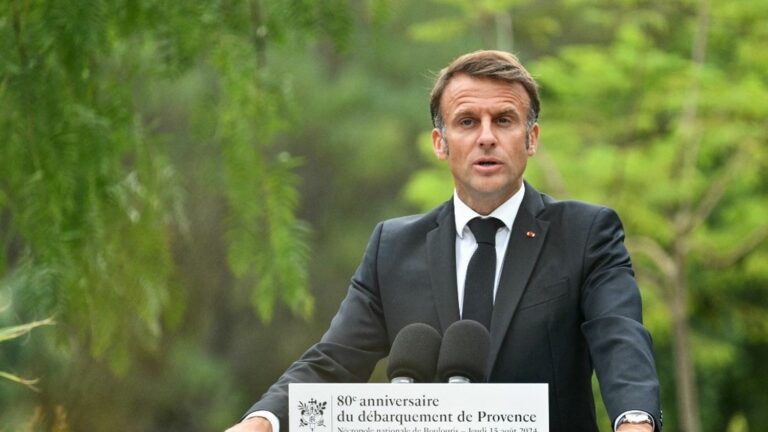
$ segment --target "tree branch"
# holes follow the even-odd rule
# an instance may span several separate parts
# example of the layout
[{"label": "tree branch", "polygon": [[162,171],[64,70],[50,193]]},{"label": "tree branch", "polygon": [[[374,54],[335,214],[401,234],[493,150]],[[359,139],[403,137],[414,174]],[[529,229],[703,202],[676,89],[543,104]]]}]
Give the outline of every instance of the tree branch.
[{"label": "tree branch", "polygon": [[702,225],[711,214],[721,200],[727,190],[729,185],[739,172],[741,167],[747,163],[753,147],[746,145],[738,146],[738,152],[728,161],[726,166],[715,180],[711,182],[710,186],[696,208],[686,222],[682,232],[688,233],[696,229]]},{"label": "tree branch", "polygon": [[27,52],[22,37],[22,21],[21,12],[17,3],[19,0],[11,0],[10,9],[11,7],[12,21],[12,25],[14,30],[14,34],[17,42],[17,48],[22,68],[24,68],[27,64]]},{"label": "tree branch", "polygon": [[768,226],[760,226],[751,232],[744,241],[740,242],[737,247],[723,254],[711,254],[705,255],[705,259],[709,268],[720,270],[734,265],[739,261],[754,251],[768,240]]},{"label": "tree branch", "polygon": [[697,17],[696,30],[694,37],[691,58],[694,74],[688,96],[685,100],[681,122],[681,128],[683,135],[683,169],[680,174],[685,177],[690,176],[696,165],[702,135],[696,133],[695,125],[698,114],[698,107],[702,74],[706,57],[710,16],[708,1],[702,1]]},{"label": "tree branch", "polygon": [[626,241],[628,248],[648,257],[661,272],[665,278],[669,281],[673,280],[676,273],[676,269],[674,260],[660,244],[652,238],[644,236],[638,236]]},{"label": "tree branch", "polygon": [[267,60],[266,53],[266,48],[268,32],[263,5],[261,0],[250,0],[250,14],[252,29],[252,39],[257,57],[257,63],[259,68],[263,68],[266,67]]}]

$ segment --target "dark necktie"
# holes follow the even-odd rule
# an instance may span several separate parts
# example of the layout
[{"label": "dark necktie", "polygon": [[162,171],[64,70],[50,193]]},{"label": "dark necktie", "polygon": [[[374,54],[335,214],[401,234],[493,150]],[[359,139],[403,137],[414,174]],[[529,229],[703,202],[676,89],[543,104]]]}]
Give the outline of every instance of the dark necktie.
[{"label": "dark necktie", "polygon": [[490,325],[493,306],[493,296],[496,266],[495,236],[498,229],[505,225],[497,218],[482,219],[478,217],[471,220],[468,224],[477,242],[477,248],[469,262],[466,274],[463,307],[463,319],[471,319],[479,322],[490,330]]}]

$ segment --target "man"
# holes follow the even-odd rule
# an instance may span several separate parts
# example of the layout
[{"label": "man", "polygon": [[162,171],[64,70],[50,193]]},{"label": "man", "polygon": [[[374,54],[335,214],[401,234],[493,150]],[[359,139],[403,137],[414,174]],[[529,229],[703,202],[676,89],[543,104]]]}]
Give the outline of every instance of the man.
[{"label": "man", "polygon": [[[597,432],[591,379],[594,366],[609,415],[619,432],[661,431],[659,392],[649,333],[642,325],[641,304],[620,222],[613,210],[580,202],[558,201],[540,193],[522,179],[528,159],[537,152],[539,99],[535,81],[512,54],[496,51],[480,51],[461,56],[440,72],[431,96],[433,122],[432,141],[435,155],[449,164],[455,187],[454,198],[426,214],[385,221],[376,227],[346,297],[324,337],[289,368],[231,432],[287,430],[287,389],[290,382],[366,382],[378,360],[386,355],[399,330],[415,321],[429,324],[442,332],[455,320],[471,318],[486,324],[492,337],[490,382],[549,383],[550,431]],[[472,257],[483,249],[492,274],[484,292],[475,281],[477,263]]]}]

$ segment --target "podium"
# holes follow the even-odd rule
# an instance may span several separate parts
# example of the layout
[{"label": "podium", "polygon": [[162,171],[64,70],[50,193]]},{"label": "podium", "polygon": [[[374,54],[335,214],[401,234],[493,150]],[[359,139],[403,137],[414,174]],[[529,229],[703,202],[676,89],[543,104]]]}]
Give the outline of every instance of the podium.
[{"label": "podium", "polygon": [[549,432],[548,384],[473,384],[289,384],[289,431],[294,432]]}]

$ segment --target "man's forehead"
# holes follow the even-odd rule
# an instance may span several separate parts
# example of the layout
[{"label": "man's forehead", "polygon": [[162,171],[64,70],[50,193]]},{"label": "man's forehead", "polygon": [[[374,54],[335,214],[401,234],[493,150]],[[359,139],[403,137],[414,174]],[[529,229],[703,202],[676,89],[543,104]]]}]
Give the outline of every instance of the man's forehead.
[{"label": "man's forehead", "polygon": [[441,104],[445,113],[471,112],[490,109],[497,112],[511,111],[516,112],[528,109],[530,99],[522,84],[516,82],[512,83],[485,78],[475,78],[464,75],[455,77],[451,80],[442,96]]}]

